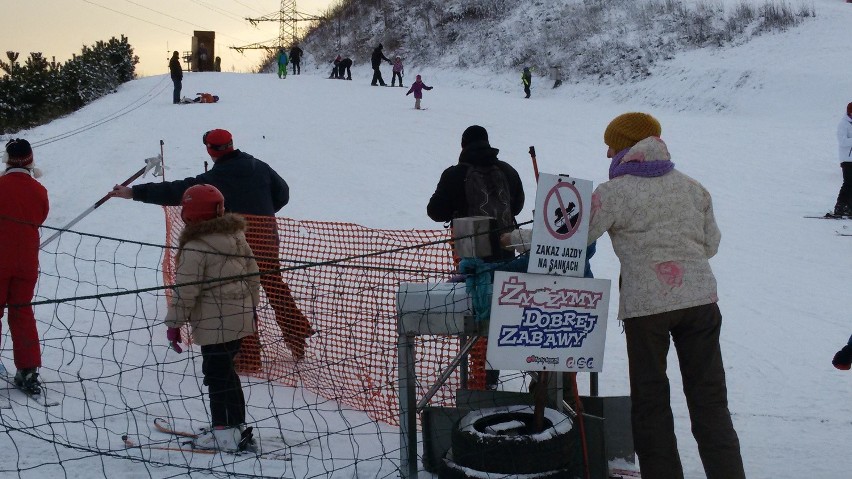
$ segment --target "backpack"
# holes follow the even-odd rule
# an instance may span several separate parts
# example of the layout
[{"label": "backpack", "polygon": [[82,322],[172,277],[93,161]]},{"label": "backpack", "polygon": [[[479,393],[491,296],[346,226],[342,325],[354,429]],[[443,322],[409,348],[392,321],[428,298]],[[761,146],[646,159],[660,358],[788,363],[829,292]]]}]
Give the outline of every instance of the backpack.
[{"label": "backpack", "polygon": [[509,227],[515,225],[515,220],[511,210],[511,202],[509,184],[505,173],[496,165],[479,166],[479,165],[468,167],[465,179],[465,193],[467,205],[467,216],[488,216],[496,219],[496,227],[503,232],[507,232]]}]

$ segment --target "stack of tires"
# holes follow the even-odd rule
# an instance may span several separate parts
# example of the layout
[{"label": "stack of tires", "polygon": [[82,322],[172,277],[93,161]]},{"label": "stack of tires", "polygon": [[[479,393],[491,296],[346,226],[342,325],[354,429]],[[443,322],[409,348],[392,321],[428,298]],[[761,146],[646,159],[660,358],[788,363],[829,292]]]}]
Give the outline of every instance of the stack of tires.
[{"label": "stack of tires", "polygon": [[567,415],[552,409],[544,409],[544,429],[534,434],[534,410],[532,406],[517,405],[476,410],[463,417],[452,433],[452,448],[444,459],[439,472],[439,479],[484,478],[574,479],[576,451],[574,445],[573,421]]}]

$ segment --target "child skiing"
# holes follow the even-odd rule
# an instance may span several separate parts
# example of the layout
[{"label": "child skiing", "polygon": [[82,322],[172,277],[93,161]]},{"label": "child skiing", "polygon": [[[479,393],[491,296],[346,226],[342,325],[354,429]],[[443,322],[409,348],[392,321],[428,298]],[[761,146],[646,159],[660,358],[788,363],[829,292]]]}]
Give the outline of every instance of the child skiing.
[{"label": "child skiing", "polygon": [[524,91],[526,95],[525,98],[530,98],[531,92],[531,72],[529,67],[524,67],[522,74],[522,82],[524,86]]},{"label": "child skiing", "polygon": [[407,96],[413,92],[415,99],[415,109],[421,110],[422,89],[430,90],[434,87],[427,86],[422,82],[421,75],[417,75],[415,82],[411,86],[406,95]]},{"label": "child skiing", "polygon": [[287,53],[282,48],[278,55],[278,77],[281,78],[286,79],[287,74],[287,70],[288,60]]},{"label": "child skiing", "polygon": [[404,87],[402,80],[404,73],[404,67],[400,57],[396,56],[393,61],[393,65],[392,70],[393,74],[391,87],[395,86],[396,79],[399,78],[399,87]]},{"label": "child skiing", "polygon": [[186,225],[180,236],[178,252],[176,258],[175,287],[165,321],[170,345],[178,353],[182,352],[180,326],[190,324],[194,341],[201,346],[203,382],[208,388],[212,427],[194,439],[193,446],[200,449],[216,449],[224,451],[236,451],[250,448],[253,443],[251,428],[245,428],[245,401],[239,377],[235,371],[234,358],[239,352],[242,338],[255,334],[254,309],[259,301],[259,269],[245,237],[246,222],[241,216],[224,212],[224,197],[216,187],[208,184],[200,184],[188,188],[183,195],[181,216]]},{"label": "child skiing", "polygon": [[37,370],[41,365],[41,357],[38,332],[31,304],[39,272],[39,228],[48,215],[49,207],[47,191],[34,177],[40,176],[40,172],[34,167],[32,150],[28,141],[23,139],[12,139],[6,145],[6,168],[0,179],[0,318],[8,305],[19,305],[8,307],[7,321],[13,345],[14,363],[17,369],[14,379],[15,385],[28,394],[37,395],[42,392]]},{"label": "child skiing", "polygon": [[838,126],[837,131],[839,161],[842,172],[843,182],[838,195],[835,207],[833,212],[835,216],[852,216],[852,101],[846,106],[846,115],[843,116]]}]

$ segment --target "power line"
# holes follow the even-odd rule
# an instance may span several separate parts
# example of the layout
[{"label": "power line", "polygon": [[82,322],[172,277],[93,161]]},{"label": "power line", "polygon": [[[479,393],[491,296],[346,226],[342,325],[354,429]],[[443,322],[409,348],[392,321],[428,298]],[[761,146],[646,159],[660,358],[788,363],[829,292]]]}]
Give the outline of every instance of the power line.
[{"label": "power line", "polygon": [[186,35],[186,32],[176,30],[172,28],[161,25],[154,22],[137,17],[118,10],[101,5],[91,1],[92,0],[80,0],[86,3],[111,11],[118,14],[132,18],[136,20],[156,26],[164,29],[169,30],[182,35]]},{"label": "power line", "polygon": [[[201,25],[196,24],[191,22],[171,15],[151,8],[139,3],[132,0],[124,0],[129,3],[144,8],[153,12],[167,17],[187,24],[202,30],[210,30],[209,28]],[[245,41],[239,38],[234,37],[223,33],[219,33],[222,35],[234,39],[234,40]]]},{"label": "power line", "polygon": [[262,13],[261,11],[243,3],[238,0],[232,0],[235,2],[245,7],[258,13]]},{"label": "power line", "polygon": [[232,17],[230,18],[235,20],[242,21],[243,17],[240,16],[222,9],[197,0],[190,0],[194,3],[215,12],[227,17]]}]

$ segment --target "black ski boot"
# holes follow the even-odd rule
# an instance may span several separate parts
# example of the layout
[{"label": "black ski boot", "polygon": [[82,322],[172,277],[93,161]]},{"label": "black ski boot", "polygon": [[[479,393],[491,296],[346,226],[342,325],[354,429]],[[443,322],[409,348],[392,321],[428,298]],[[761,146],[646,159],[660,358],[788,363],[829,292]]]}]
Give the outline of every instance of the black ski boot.
[{"label": "black ski boot", "polygon": [[38,378],[39,375],[35,368],[27,369],[18,370],[14,378],[14,384],[25,393],[31,395],[40,395],[42,391],[42,386]]},{"label": "black ski boot", "polygon": [[258,445],[253,436],[253,426],[243,427],[241,425],[241,436],[238,447],[239,451],[244,451],[258,453],[260,452],[258,446]]}]

